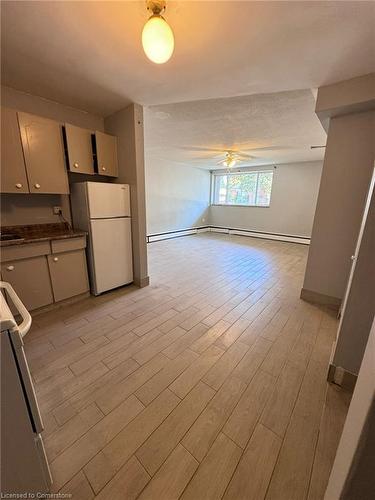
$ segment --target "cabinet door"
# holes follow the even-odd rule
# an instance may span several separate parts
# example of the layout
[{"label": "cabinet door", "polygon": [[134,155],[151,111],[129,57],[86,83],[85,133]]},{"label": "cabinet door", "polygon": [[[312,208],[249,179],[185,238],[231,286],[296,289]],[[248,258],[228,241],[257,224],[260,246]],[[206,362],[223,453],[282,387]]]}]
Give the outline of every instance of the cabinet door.
[{"label": "cabinet door", "polygon": [[53,293],[56,302],[84,293],[89,290],[85,252],[83,249],[75,251],[57,254],[48,255],[48,261],[52,283]]},{"label": "cabinet door", "polygon": [[59,123],[51,120],[24,113],[18,113],[22,141],[30,190],[31,193],[46,193],[69,194],[69,188],[67,176],[65,168],[63,144],[61,127]]},{"label": "cabinet door", "polygon": [[3,279],[11,284],[25,306],[29,311],[52,303],[53,299],[52,290],[46,256],[40,256],[33,258],[7,262],[1,264],[1,270]]},{"label": "cabinet door", "polygon": [[101,175],[116,177],[118,176],[118,168],[117,145],[117,137],[97,131],[95,132],[96,146],[97,163],[98,173]]},{"label": "cabinet door", "polygon": [[94,169],[91,134],[93,133],[89,130],[78,127],[68,124],[65,125],[66,142],[69,164],[69,170],[77,173],[94,174]]},{"label": "cabinet door", "polygon": [[5,108],[1,108],[1,165],[2,169],[1,188],[1,192],[6,193],[28,193],[29,191],[20,133],[17,114],[15,110]]}]

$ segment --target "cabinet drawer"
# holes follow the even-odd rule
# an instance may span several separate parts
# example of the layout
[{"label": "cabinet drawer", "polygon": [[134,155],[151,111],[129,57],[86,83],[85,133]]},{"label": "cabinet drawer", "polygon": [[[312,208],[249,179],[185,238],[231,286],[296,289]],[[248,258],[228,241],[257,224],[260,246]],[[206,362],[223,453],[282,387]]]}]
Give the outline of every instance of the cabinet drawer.
[{"label": "cabinet drawer", "polygon": [[42,242],[30,243],[23,245],[17,245],[6,247],[1,247],[1,261],[4,262],[15,260],[25,259],[38,256],[46,255],[51,253],[50,243],[47,240]]},{"label": "cabinet drawer", "polygon": [[56,255],[48,255],[48,261],[54,298],[56,302],[84,293],[88,291],[89,287],[86,263],[85,250],[77,250],[70,252],[63,253]]},{"label": "cabinet drawer", "polygon": [[1,264],[1,271],[3,280],[9,282],[13,287],[17,294],[28,310],[33,310],[52,303],[53,299],[52,290],[46,256],[40,256],[33,258],[6,262]]},{"label": "cabinet drawer", "polygon": [[57,253],[83,249],[86,247],[86,239],[83,235],[83,237],[70,238],[68,239],[52,240],[51,243],[52,253]]}]

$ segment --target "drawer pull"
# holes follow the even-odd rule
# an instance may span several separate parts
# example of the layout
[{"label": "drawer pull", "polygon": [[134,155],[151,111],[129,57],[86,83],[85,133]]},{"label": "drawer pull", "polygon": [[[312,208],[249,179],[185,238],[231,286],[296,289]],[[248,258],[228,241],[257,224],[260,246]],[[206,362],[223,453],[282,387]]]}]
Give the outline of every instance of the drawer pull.
[{"label": "drawer pull", "polygon": [[41,185],[37,183],[33,186],[37,189],[40,189]]},{"label": "drawer pull", "polygon": [[102,167],[102,171],[106,171],[106,167],[102,166],[101,169]]},{"label": "drawer pull", "polygon": [[80,167],[79,166],[79,163],[77,162],[76,162],[72,165],[76,168]]},{"label": "drawer pull", "polygon": [[14,270],[14,266],[12,265],[10,265],[5,268],[9,271],[13,271]]},{"label": "drawer pull", "polygon": [[54,257],[53,260],[55,262],[57,262],[59,260],[58,257]]},{"label": "drawer pull", "polygon": [[15,183],[15,187],[18,189],[21,189],[23,187],[21,183],[17,183],[16,185]]}]

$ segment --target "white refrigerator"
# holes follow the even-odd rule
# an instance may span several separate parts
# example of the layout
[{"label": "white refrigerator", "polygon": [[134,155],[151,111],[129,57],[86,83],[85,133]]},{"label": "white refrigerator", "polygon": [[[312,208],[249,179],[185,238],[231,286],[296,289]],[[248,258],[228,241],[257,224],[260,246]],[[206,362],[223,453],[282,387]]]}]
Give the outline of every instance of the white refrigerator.
[{"label": "white refrigerator", "polygon": [[94,295],[98,295],[104,292],[133,282],[132,246],[131,229],[130,196],[129,185],[121,184],[94,182],[74,183],[71,187],[71,202],[74,227],[84,230],[88,232],[88,255],[91,290]]}]

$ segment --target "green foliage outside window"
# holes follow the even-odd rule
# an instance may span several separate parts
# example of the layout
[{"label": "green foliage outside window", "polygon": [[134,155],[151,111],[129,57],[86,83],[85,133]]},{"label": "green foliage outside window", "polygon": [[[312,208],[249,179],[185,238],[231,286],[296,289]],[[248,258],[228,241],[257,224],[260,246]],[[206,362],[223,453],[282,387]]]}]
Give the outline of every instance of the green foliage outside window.
[{"label": "green foliage outside window", "polygon": [[271,194],[273,175],[273,171],[261,172],[256,171],[254,172],[245,172],[230,174],[219,174],[215,175],[214,190],[214,204],[232,205],[265,206],[269,206]]}]

